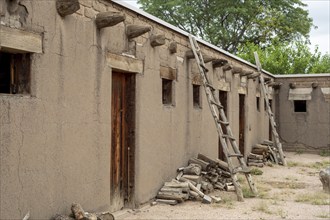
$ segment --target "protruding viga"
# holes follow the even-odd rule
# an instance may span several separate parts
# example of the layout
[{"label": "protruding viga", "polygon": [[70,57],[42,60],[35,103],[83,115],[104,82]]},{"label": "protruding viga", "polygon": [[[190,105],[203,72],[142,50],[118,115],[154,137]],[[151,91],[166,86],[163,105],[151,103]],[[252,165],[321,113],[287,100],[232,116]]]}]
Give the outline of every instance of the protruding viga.
[{"label": "protruding viga", "polygon": [[96,23],[97,28],[102,29],[100,28],[110,27],[122,22],[126,19],[126,17],[123,13],[117,12],[110,11],[106,12],[101,12],[96,15],[95,23]]},{"label": "protruding viga", "polygon": [[80,9],[80,5],[78,0],[69,0],[71,1],[65,0],[56,0],[56,6],[57,12],[58,12],[60,16],[64,17],[66,16],[74,13]]},{"label": "protruding viga", "polygon": [[153,34],[150,38],[150,43],[152,47],[160,46],[165,44],[165,35],[163,34]]},{"label": "protruding viga", "polygon": [[138,25],[127,25],[126,30],[126,34],[129,40],[130,39],[135,38],[144,34],[150,31],[151,29],[151,27],[150,26]]}]

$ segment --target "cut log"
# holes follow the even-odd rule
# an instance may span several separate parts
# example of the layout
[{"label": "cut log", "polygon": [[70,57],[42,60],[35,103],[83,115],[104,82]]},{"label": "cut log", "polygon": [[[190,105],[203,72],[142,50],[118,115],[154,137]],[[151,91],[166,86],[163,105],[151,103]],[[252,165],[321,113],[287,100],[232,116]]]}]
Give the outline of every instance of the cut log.
[{"label": "cut log", "polygon": [[250,159],[249,157],[248,162],[253,163],[263,163],[264,161],[263,160],[255,159]]},{"label": "cut log", "polygon": [[246,76],[250,75],[254,73],[253,71],[246,70],[242,70],[241,74],[240,72],[240,77]]},{"label": "cut log", "polygon": [[176,205],[179,203],[175,200],[171,200],[161,199],[156,199],[156,202],[161,203],[172,205]]},{"label": "cut log", "polygon": [[200,198],[199,194],[193,191],[190,191],[190,196],[191,196],[196,199]]},{"label": "cut log", "polygon": [[81,205],[77,203],[73,203],[71,207],[71,209],[72,213],[76,220],[78,220],[86,218],[85,212],[84,211]]},{"label": "cut log", "polygon": [[195,187],[197,184],[195,181],[187,179],[183,177],[182,177],[178,180],[181,182],[192,183]]},{"label": "cut log", "polygon": [[180,171],[175,179],[178,180],[183,176],[183,171]]},{"label": "cut log", "polygon": [[181,182],[174,180],[170,181],[172,182],[165,182],[164,185],[165,187],[180,188],[187,188],[189,187],[187,182]]},{"label": "cut log", "polygon": [[229,167],[227,162],[226,164],[226,162],[219,159],[216,159],[216,161],[218,165],[222,170],[229,171]]},{"label": "cut log", "polygon": [[236,191],[235,188],[235,186],[233,185],[228,185],[230,184],[227,185],[226,183],[225,190],[228,191],[232,192]]},{"label": "cut log", "polygon": [[211,167],[216,167],[217,163],[216,161],[202,154],[198,154],[197,159],[203,160],[204,161],[210,164]]},{"label": "cut log", "polygon": [[176,188],[166,187],[162,187],[160,190],[160,192],[164,192],[179,193],[183,193],[183,188]]},{"label": "cut log", "polygon": [[151,29],[151,27],[150,26],[138,25],[127,25],[126,30],[126,34],[129,40],[130,39],[135,38],[144,34],[150,31]]},{"label": "cut log", "polygon": [[202,171],[208,171],[209,169],[209,163],[206,162],[202,160],[195,158],[190,158],[188,164],[198,164],[202,167]]},{"label": "cut log", "polygon": [[225,185],[219,182],[215,184],[214,183],[214,188],[217,189],[224,190],[225,189]]},{"label": "cut log", "polygon": [[153,48],[154,47],[160,46],[165,44],[165,35],[163,34],[153,34],[150,38],[150,44]]},{"label": "cut log", "polygon": [[248,155],[248,159],[257,159],[262,160],[265,158],[263,157],[265,156],[261,155],[251,153]]},{"label": "cut log", "polygon": [[192,163],[187,166],[188,167],[183,168],[183,173],[186,174],[191,175],[189,174],[194,175],[200,175],[201,173],[201,165],[193,163]]},{"label": "cut log", "polygon": [[169,50],[171,54],[177,53],[177,42],[173,41],[172,41],[169,46]]},{"label": "cut log", "polygon": [[242,68],[241,67],[233,66],[232,71],[233,74],[238,74],[242,72]]},{"label": "cut log", "polygon": [[199,183],[201,182],[201,176],[195,175],[183,175],[182,178],[189,179],[187,180],[193,181],[198,184]]},{"label": "cut log", "polygon": [[80,9],[80,5],[78,0],[69,0],[71,1],[65,0],[56,0],[56,7],[57,11],[60,16],[64,17],[66,16],[74,13]]},{"label": "cut log", "polygon": [[212,60],[212,64],[213,68],[218,68],[223,66],[228,63],[228,61],[224,59],[217,59],[213,61]]},{"label": "cut log", "polygon": [[262,163],[254,163],[250,162],[252,163],[248,162],[248,166],[253,166],[260,167],[260,168],[264,166],[264,164]]},{"label": "cut log", "polygon": [[190,183],[189,182],[189,186],[191,190],[197,193],[199,193],[197,194],[203,198],[203,202],[202,200],[203,203],[210,204],[212,202],[212,198],[210,198],[210,197],[206,195],[195,187],[195,186]]},{"label": "cut log", "polygon": [[189,195],[188,194],[180,193],[161,192],[158,192],[157,196],[155,197],[158,199],[175,200],[179,202],[180,203],[188,199],[189,199]]},{"label": "cut log", "polygon": [[260,76],[260,73],[258,72],[256,73],[255,73],[246,77],[249,79],[254,79]]},{"label": "cut log", "polygon": [[122,22],[126,19],[126,17],[123,13],[110,11],[106,11],[108,12],[101,12],[96,15],[95,23],[96,23],[97,28],[102,29],[100,28],[110,27]]}]

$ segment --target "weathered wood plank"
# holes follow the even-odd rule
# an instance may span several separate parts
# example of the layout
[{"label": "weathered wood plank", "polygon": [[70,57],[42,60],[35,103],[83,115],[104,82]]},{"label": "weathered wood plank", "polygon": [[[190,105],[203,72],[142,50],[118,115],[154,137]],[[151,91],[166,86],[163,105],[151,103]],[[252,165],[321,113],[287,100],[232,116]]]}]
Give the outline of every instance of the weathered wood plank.
[{"label": "weathered wood plank", "polygon": [[137,73],[143,73],[143,67],[144,69],[143,61],[138,59],[133,58],[128,56],[119,55],[111,53],[107,53],[106,58],[108,64],[110,64],[111,68],[115,69],[116,70],[120,70],[128,72]]}]

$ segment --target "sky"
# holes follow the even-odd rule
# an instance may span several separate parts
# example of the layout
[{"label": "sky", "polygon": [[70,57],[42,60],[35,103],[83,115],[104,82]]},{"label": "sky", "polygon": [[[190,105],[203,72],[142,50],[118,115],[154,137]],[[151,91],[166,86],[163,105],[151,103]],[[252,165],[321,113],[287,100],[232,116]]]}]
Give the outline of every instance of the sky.
[{"label": "sky", "polygon": [[[310,47],[313,52],[317,44],[319,48],[319,51],[323,54],[327,53],[330,54],[330,0],[302,0],[303,3],[307,4],[307,8],[309,12],[311,18],[312,16],[314,25],[317,26],[317,29],[313,29],[310,33],[310,37],[311,45]],[[139,7],[138,3],[137,5],[137,0],[121,0],[135,7]]]}]

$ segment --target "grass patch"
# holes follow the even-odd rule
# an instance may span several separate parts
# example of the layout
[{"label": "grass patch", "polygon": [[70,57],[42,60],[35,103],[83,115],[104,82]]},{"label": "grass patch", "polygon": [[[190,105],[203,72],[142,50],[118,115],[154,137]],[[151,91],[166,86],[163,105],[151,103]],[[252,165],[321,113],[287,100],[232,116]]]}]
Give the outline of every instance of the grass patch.
[{"label": "grass patch", "polygon": [[302,189],[306,188],[306,184],[303,182],[297,182],[293,181],[289,182],[273,181],[268,181],[270,182],[265,182],[267,183],[273,187],[281,189],[286,189],[284,188],[291,189]]},{"label": "grass patch", "polygon": [[317,192],[319,193],[307,194],[302,194],[297,197],[295,201],[298,202],[306,203],[314,205],[330,205],[330,198],[328,194],[327,193]]},{"label": "grass patch", "polygon": [[293,167],[302,166],[302,164],[294,161],[288,161],[287,164],[288,167]]},{"label": "grass patch", "polygon": [[251,170],[251,174],[254,175],[262,175],[263,173],[264,172],[260,169],[256,168],[252,168]]},{"label": "grass patch", "polygon": [[249,187],[245,186],[242,187],[243,197],[246,198],[252,198],[257,196],[255,195],[254,194]]},{"label": "grass patch", "polygon": [[323,169],[329,166],[330,166],[330,161],[328,160],[324,160],[320,162],[311,163],[313,164],[308,164],[307,167],[320,170],[321,169]]},{"label": "grass patch", "polygon": [[273,214],[270,210],[267,203],[265,202],[260,202],[258,205],[252,208],[253,211],[257,211],[262,212],[268,214]]},{"label": "grass patch", "polygon": [[321,150],[319,154],[321,155],[319,156],[325,157],[329,157],[330,155],[330,150],[326,149],[322,149],[324,150]]}]

